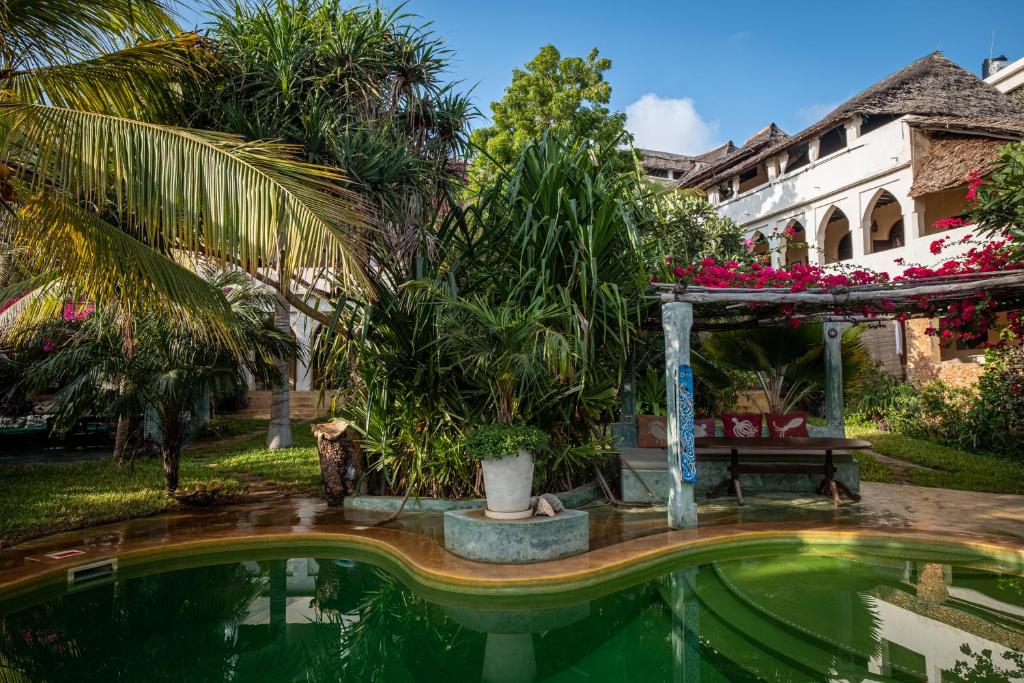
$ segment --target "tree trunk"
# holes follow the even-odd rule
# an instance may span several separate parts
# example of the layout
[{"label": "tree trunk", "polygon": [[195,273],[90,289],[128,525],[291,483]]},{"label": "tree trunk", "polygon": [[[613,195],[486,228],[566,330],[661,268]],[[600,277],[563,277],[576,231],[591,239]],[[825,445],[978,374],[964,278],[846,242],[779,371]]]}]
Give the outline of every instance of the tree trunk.
[{"label": "tree trunk", "polygon": [[[266,444],[267,448],[272,450],[291,447],[293,440],[290,427],[290,398],[289,391],[290,359],[286,357],[275,360],[275,366],[279,375],[280,382],[274,385],[272,390],[271,415]],[[275,309],[274,325],[276,330],[291,335],[290,320],[290,310],[288,304],[279,296]]]},{"label": "tree trunk", "polygon": [[115,437],[113,455],[113,459],[118,463],[123,463],[129,435],[130,433],[130,417],[126,415],[118,415]]},{"label": "tree trunk", "polygon": [[161,448],[166,484],[168,493],[172,493],[177,490],[179,483],[179,470],[185,424],[179,411],[177,419],[171,418],[165,413],[161,417]]},{"label": "tree trunk", "polygon": [[162,447],[163,464],[167,489],[168,493],[172,493],[177,490],[179,483],[179,471],[181,450],[180,445],[176,447],[165,443]]},{"label": "tree trunk", "polygon": [[[346,477],[350,466],[356,466],[362,462],[361,451],[357,432],[346,422],[337,420],[331,422],[314,425],[312,429],[316,438],[325,497],[330,506],[342,506],[346,495],[354,495],[354,479]],[[354,475],[356,480],[363,473],[357,470]]]}]

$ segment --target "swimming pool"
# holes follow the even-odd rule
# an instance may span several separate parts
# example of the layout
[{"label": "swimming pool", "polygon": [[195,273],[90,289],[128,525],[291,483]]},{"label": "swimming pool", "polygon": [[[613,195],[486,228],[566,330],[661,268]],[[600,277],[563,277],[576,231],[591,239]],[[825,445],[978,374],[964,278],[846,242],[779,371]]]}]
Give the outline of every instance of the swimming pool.
[{"label": "swimming pool", "polygon": [[358,555],[278,551],[267,557],[253,551],[203,566],[171,568],[165,563],[122,577],[98,574],[35,599],[0,605],[0,680],[61,681],[701,681],[1010,681],[1024,678],[1024,580],[1018,569],[965,553],[945,554],[912,546],[861,548],[824,546],[756,547],[706,554],[698,564],[673,563],[646,577],[603,581],[584,597],[572,591],[523,598],[468,596],[457,590],[423,592],[413,582]]}]

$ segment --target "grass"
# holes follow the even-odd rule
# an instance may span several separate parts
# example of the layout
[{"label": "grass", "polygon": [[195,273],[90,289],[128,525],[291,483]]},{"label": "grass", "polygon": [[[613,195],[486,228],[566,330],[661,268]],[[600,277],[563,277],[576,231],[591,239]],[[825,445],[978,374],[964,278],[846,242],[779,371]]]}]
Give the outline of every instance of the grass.
[{"label": "grass", "polygon": [[[864,451],[858,451],[856,457],[860,464],[860,477],[862,481],[867,481],[887,483],[896,483],[897,479],[894,471],[889,465],[881,462],[872,454]],[[854,438],[850,433],[850,429],[848,426],[847,433],[850,438]]]},{"label": "grass", "polygon": [[[48,533],[134,518],[177,508],[179,504],[165,493],[162,463],[158,457],[136,460],[133,467],[120,466],[107,459],[60,465],[0,466],[4,492],[0,497],[0,547],[9,543]],[[315,444],[308,423],[293,423],[294,447],[270,452],[263,447],[266,424],[264,420],[250,425],[260,432],[246,438],[235,438],[226,443],[204,442],[183,453],[180,471],[181,489],[220,481],[227,495],[242,495],[248,491],[248,482],[257,477],[268,485],[296,492],[315,492],[319,484],[319,467]]]},{"label": "grass", "polygon": [[[891,432],[882,432],[871,426],[847,424],[847,437],[864,439],[873,443],[873,449],[878,453],[931,469],[907,468],[905,473],[910,483],[922,486],[997,493],[1024,494],[1024,463],[987,453],[970,452]],[[892,481],[892,468],[871,458],[874,463],[865,467],[863,463],[869,458],[858,454],[858,459],[862,459],[862,479],[869,481]]]}]

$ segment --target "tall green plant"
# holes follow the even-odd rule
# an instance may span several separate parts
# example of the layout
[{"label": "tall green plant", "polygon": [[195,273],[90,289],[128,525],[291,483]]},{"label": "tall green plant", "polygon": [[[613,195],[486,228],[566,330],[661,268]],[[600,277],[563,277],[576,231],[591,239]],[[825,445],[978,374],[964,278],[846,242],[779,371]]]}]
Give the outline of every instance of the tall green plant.
[{"label": "tall green plant", "polygon": [[[225,4],[215,12],[211,36],[217,41],[218,77],[197,92],[199,123],[236,133],[248,139],[276,138],[298,146],[309,161],[345,170],[354,192],[379,215],[379,228],[364,236],[374,254],[385,254],[389,263],[409,268],[421,234],[441,206],[459,191],[459,167],[455,161],[465,155],[467,122],[474,112],[467,98],[445,80],[444,73],[452,55],[441,39],[413,15],[372,6],[344,6],[340,0],[263,0]],[[289,328],[289,304],[329,326],[331,318],[293,289],[321,301],[330,297],[319,285],[319,274],[309,271],[292,275],[285,270],[272,277],[280,295],[277,313],[277,328],[286,333]],[[267,444],[284,447],[290,443],[288,389],[286,383],[274,390]],[[282,234],[280,242],[281,258],[300,247]],[[288,359],[279,360],[279,372],[288,373]]]},{"label": "tall green plant", "polygon": [[569,312],[556,305],[544,305],[539,299],[526,308],[512,302],[493,304],[480,297],[452,300],[439,321],[438,340],[444,347],[444,355],[457,364],[452,370],[459,372],[477,391],[476,411],[485,419],[508,425],[514,421],[533,422],[538,414],[575,392],[573,348],[557,325]]}]

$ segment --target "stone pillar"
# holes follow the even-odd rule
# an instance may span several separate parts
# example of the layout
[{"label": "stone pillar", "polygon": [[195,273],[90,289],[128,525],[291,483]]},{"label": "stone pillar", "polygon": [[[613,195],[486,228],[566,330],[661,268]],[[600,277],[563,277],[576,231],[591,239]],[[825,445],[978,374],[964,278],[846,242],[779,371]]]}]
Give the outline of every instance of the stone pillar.
[{"label": "stone pillar", "polygon": [[732,196],[734,197],[738,196],[740,192],[739,188],[740,184],[739,175],[732,177],[730,181],[732,189]]},{"label": "stone pillar", "polygon": [[870,217],[865,225],[860,205],[855,196],[846,204],[851,210],[843,209],[848,219],[852,245],[852,259],[856,261],[865,255],[871,253],[870,244],[871,238]]},{"label": "stone pillar", "polygon": [[843,381],[841,347],[842,328],[839,322],[826,322],[823,326],[824,333],[825,397],[825,411],[829,430],[833,436],[841,437],[845,435],[845,430],[843,418]]},{"label": "stone pillar", "polygon": [[816,138],[809,142],[808,149],[808,154],[809,162],[812,164],[817,161],[819,157],[820,145],[820,138]]},{"label": "stone pillar", "polygon": [[769,158],[765,163],[769,183],[773,182],[778,178],[779,174],[776,158]]},{"label": "stone pillar", "polygon": [[[690,303],[671,302],[662,305],[662,318],[665,341],[666,392],[668,411],[667,432],[669,480],[668,511],[668,526],[673,529],[697,526],[697,510],[694,498],[694,484],[683,481],[680,465],[680,437],[679,412],[676,400],[677,373],[680,366],[690,366],[690,336],[693,320],[693,309]],[[690,414],[691,426],[689,431],[692,436],[692,414]]]},{"label": "stone pillar", "polygon": [[772,268],[782,268],[785,264],[785,254],[782,248],[784,239],[777,231],[767,238],[769,245],[771,264]]},{"label": "stone pillar", "polygon": [[860,134],[862,119],[859,114],[845,123],[847,147],[852,146],[856,140],[860,137]]}]

